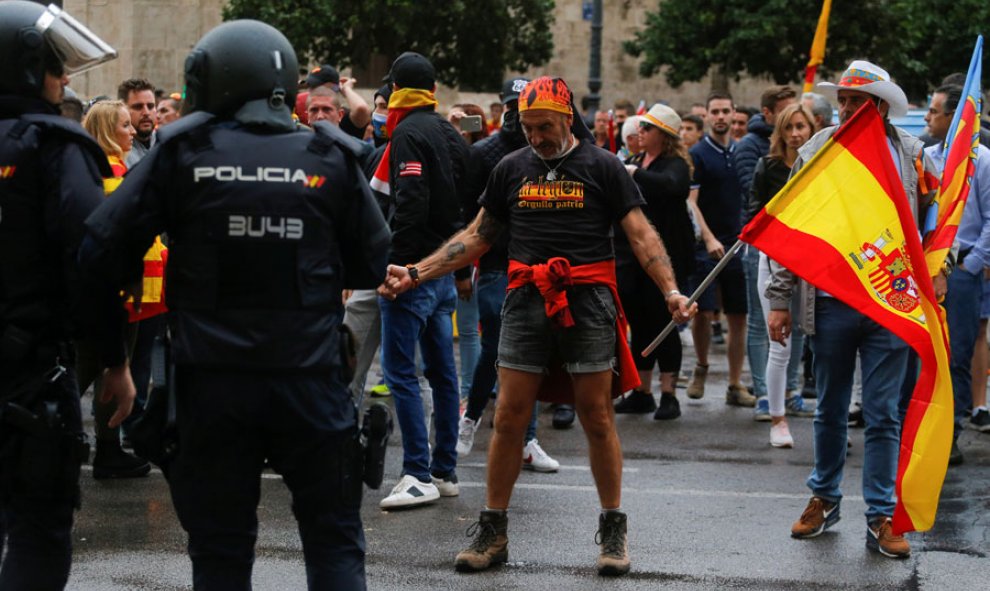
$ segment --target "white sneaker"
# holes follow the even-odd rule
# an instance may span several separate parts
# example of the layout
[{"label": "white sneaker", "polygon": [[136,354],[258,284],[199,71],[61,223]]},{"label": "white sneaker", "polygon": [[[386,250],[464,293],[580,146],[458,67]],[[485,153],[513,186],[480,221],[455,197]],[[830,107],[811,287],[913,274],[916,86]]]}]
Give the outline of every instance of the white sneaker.
[{"label": "white sneaker", "polygon": [[770,435],[770,443],[773,447],[782,448],[792,448],[794,443],[787,424],[786,422],[782,422],[771,426]]},{"label": "white sneaker", "polygon": [[464,416],[459,420],[459,429],[458,438],[456,446],[456,453],[460,456],[465,456],[472,451],[475,434],[478,427],[477,422]]},{"label": "white sneaker", "polygon": [[380,502],[380,508],[387,509],[411,507],[436,501],[440,496],[438,489],[433,483],[426,483],[420,481],[412,475],[405,475],[393,488],[390,494]]},{"label": "white sneaker", "polygon": [[560,464],[546,453],[541,447],[536,439],[532,439],[523,449],[523,468],[539,472],[557,472]]},{"label": "white sneaker", "polygon": [[459,495],[459,487],[456,475],[452,474],[446,478],[440,479],[434,476],[431,476],[432,483],[437,489],[441,497],[454,497]]}]

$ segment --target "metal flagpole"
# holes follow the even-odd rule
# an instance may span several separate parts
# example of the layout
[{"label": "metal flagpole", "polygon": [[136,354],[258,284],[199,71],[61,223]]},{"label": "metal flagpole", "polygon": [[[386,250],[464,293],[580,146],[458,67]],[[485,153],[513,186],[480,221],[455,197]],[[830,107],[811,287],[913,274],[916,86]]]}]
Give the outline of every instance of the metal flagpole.
[{"label": "metal flagpole", "polygon": [[[719,261],[715,267],[708,275],[690,297],[687,304],[689,306],[695,303],[700,296],[708,287],[729,262],[734,255],[740,250],[745,243],[741,241],[737,240]],[[676,324],[672,319],[659,335],[641,352],[641,356],[645,357],[654,351],[657,346],[665,339],[676,326]]]}]

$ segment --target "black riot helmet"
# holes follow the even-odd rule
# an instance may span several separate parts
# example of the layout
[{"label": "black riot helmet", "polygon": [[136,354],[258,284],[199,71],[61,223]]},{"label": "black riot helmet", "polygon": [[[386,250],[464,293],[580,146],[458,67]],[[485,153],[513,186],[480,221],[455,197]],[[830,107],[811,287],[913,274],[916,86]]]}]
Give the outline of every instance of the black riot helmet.
[{"label": "black riot helmet", "polygon": [[46,72],[56,76],[78,73],[117,57],[115,50],[70,16],[55,5],[45,7],[38,3],[21,0],[0,0],[0,93],[28,96],[40,96]]},{"label": "black riot helmet", "polygon": [[186,102],[188,112],[205,111],[221,117],[233,117],[242,122],[279,128],[293,126],[291,111],[296,99],[298,63],[294,49],[282,33],[270,25],[255,20],[235,20],[221,25],[208,32],[196,45],[185,62]]}]

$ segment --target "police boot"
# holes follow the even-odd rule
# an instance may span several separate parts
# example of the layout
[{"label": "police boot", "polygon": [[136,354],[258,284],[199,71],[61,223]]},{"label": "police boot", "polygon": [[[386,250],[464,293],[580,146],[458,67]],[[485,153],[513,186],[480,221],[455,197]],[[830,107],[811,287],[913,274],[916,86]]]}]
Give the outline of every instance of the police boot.
[{"label": "police boot", "polygon": [[96,451],[93,463],[93,475],[94,479],[127,478],[144,477],[152,470],[150,463],[141,458],[124,451],[118,441],[107,441],[97,440]]}]

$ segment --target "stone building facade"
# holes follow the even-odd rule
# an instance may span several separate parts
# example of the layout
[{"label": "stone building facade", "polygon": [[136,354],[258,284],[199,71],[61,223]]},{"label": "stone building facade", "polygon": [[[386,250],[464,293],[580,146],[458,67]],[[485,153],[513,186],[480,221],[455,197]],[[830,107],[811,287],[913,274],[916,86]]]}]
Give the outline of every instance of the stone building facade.
[{"label": "stone building facade", "polygon": [[[119,50],[119,58],[89,73],[82,74],[72,81],[72,88],[86,98],[102,94],[113,95],[118,82],[129,77],[145,77],[168,92],[181,91],[184,60],[189,51],[203,34],[221,22],[221,10],[226,0],[64,0],[64,8]],[[622,43],[645,25],[647,12],[655,9],[660,0],[604,0],[602,56],[602,104],[605,109],[620,99],[628,99],[635,104],[644,99],[649,104],[661,99],[678,109],[686,109],[691,103],[704,100],[710,88],[709,79],[672,89],[659,74],[645,79],[638,74],[638,60],[622,52]],[[587,94],[590,21],[584,19],[584,0],[556,0],[554,32],[555,53],[548,63],[525,73],[530,76],[549,74],[561,76],[570,84],[578,99]],[[475,102],[485,107],[496,98],[494,94],[464,93],[452,88],[440,88],[437,94],[442,106],[462,102]],[[745,79],[729,86],[739,104],[754,105],[767,81]],[[368,87],[362,91],[370,102],[375,84],[360,84]]]}]

